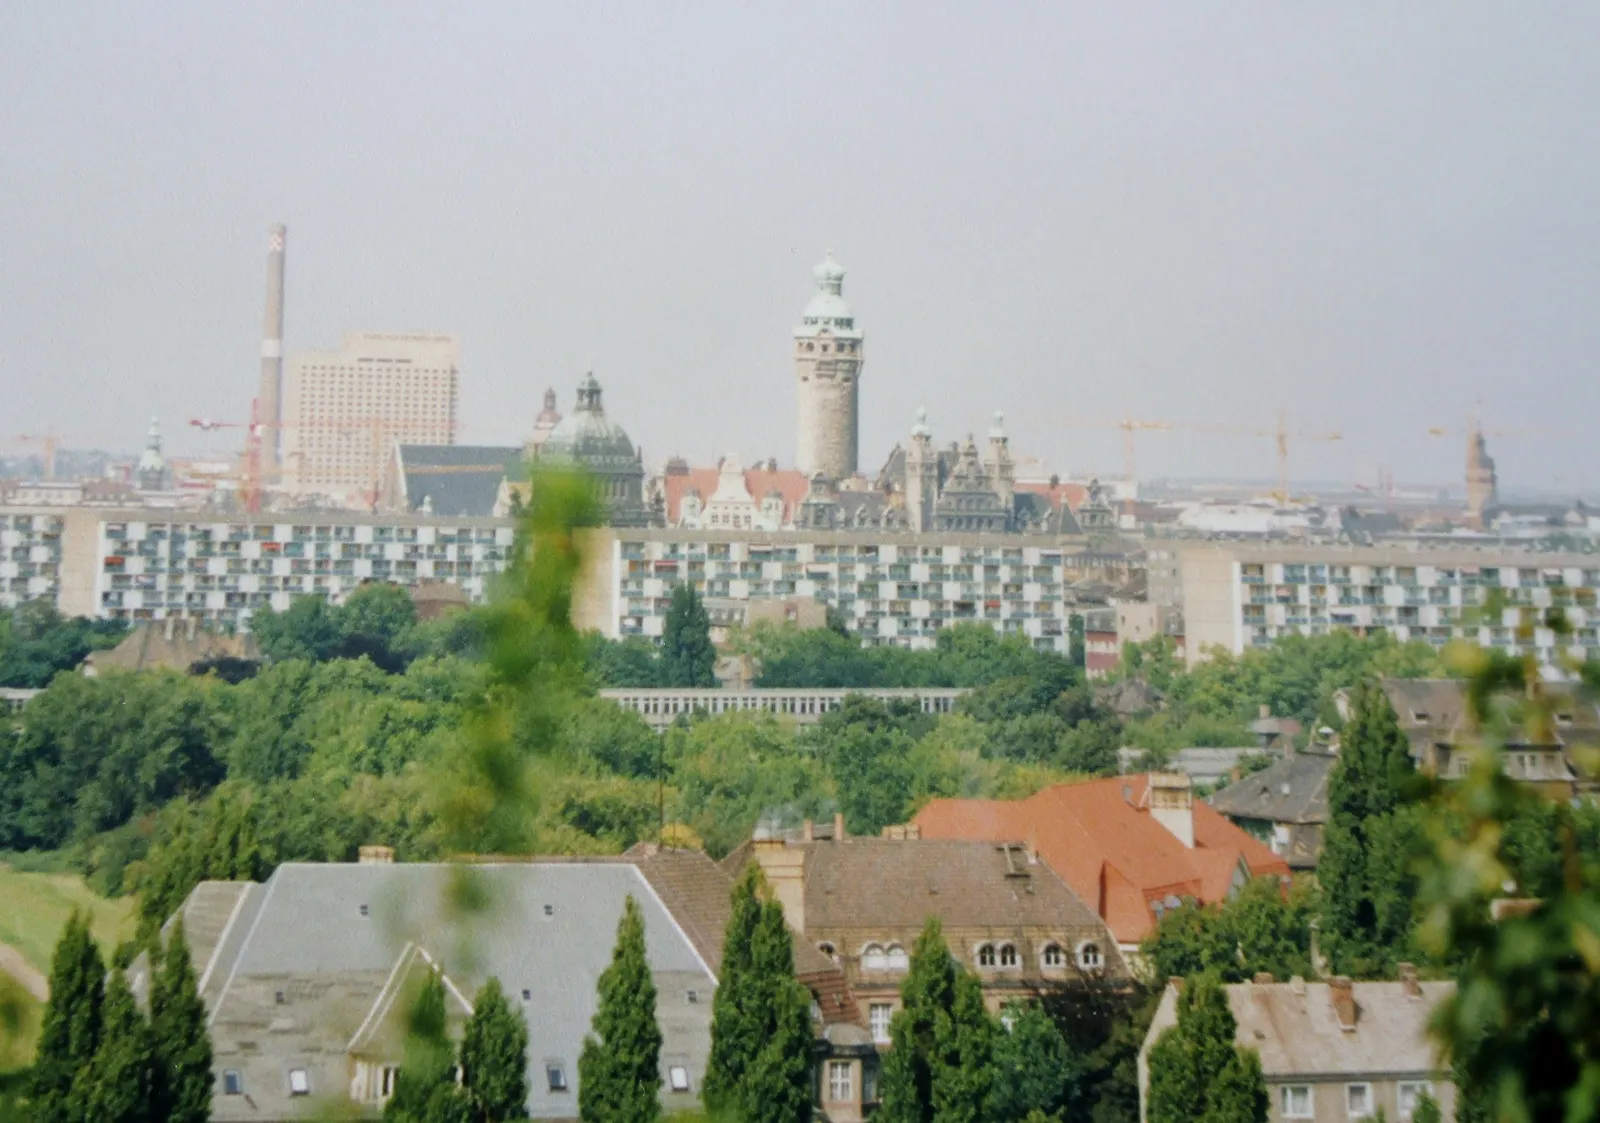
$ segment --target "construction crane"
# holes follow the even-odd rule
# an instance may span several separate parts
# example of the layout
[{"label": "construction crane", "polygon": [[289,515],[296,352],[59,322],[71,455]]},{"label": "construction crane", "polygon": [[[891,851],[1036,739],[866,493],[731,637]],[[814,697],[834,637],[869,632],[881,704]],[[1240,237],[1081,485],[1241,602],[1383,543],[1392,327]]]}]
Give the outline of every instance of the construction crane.
[{"label": "construction crane", "polygon": [[259,513],[261,502],[261,449],[264,427],[259,420],[259,400],[252,400],[251,421],[243,423],[219,421],[207,418],[190,419],[189,425],[206,432],[227,428],[245,428],[247,432],[246,442],[240,477],[240,500],[246,512],[252,514]]},{"label": "construction crane", "polygon": [[1179,426],[1177,423],[1128,417],[1123,419],[1102,421],[1092,420],[1063,422],[1067,428],[1117,429],[1123,432],[1124,475],[1130,482],[1136,477],[1136,461],[1135,434],[1142,431],[1167,431]]}]

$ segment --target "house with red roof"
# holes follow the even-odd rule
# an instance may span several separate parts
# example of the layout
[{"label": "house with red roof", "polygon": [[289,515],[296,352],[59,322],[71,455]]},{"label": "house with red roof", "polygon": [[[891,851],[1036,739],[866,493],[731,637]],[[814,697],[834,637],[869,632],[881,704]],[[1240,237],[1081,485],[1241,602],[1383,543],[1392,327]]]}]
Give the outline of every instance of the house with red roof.
[{"label": "house with red roof", "polygon": [[1123,950],[1133,952],[1166,911],[1192,901],[1207,904],[1224,901],[1254,876],[1291,876],[1287,862],[1201,800],[1195,802],[1187,775],[1157,772],[1054,785],[1020,801],[936,799],[920,810],[911,823],[924,839],[1022,840],[1100,914]]}]

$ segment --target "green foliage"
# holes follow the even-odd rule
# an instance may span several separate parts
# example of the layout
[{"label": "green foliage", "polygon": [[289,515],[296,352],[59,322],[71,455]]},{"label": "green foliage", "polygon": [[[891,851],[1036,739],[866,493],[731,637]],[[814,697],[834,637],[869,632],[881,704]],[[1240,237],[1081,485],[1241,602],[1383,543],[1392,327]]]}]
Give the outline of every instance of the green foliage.
[{"label": "green foliage", "polygon": [[87,1087],[88,1072],[101,1043],[106,970],[100,952],[90,933],[87,920],[76,912],[67,923],[55,950],[50,977],[50,998],[45,1010],[35,1062],[30,1074],[28,1092],[33,1119],[38,1123],[78,1123],[85,1118],[81,1099],[74,1101],[74,1088]]},{"label": "green foliage", "polygon": [[1423,1091],[1418,1098],[1411,1115],[1411,1123],[1443,1123],[1441,1107],[1430,1093]]},{"label": "green foliage", "polygon": [[431,969],[424,972],[420,985],[407,1009],[408,1023],[401,1066],[392,1097],[385,1105],[383,1116],[386,1123],[430,1123],[453,1111],[457,1088],[451,1072],[455,1062],[455,1051],[448,1034],[445,990],[440,975]]},{"label": "green foliage", "polygon": [[599,1002],[592,1024],[592,1032],[585,1040],[579,1061],[579,1114],[584,1123],[654,1123],[660,1116],[659,1063],[662,1036],[655,1017],[656,989],[646,961],[643,919],[637,904],[630,895],[620,922],[612,960],[599,979]]},{"label": "green foliage", "polygon": [[814,1036],[810,1013],[811,995],[793,976],[793,951],[790,932],[781,906],[775,901],[763,902],[752,942],[750,970],[742,993],[746,1011],[745,1026],[754,1034],[752,1051],[732,1101],[743,1123],[808,1123],[812,1116],[812,1051]]},{"label": "green foliage", "polygon": [[1053,1018],[1036,1002],[1009,1005],[1002,1019],[1006,1031],[996,1035],[993,1052],[995,1075],[989,1102],[989,1118],[995,1123],[1023,1123],[1034,1117],[1061,1121],[1075,1114],[1081,1103],[1080,1090],[1084,1075],[1084,1061],[1073,1052]]},{"label": "green foliage", "polygon": [[1142,953],[1156,983],[1210,971],[1226,982],[1243,982],[1263,971],[1281,979],[1311,974],[1310,949],[1311,923],[1316,910],[1315,889],[1308,883],[1298,884],[1287,895],[1280,879],[1274,876],[1254,878],[1235,896],[1219,906],[1188,905],[1166,912],[1143,944]]},{"label": "green foliage", "polygon": [[369,582],[352,592],[341,606],[315,595],[296,597],[281,613],[266,605],[251,616],[251,628],[265,656],[274,661],[300,660],[314,662],[365,657],[386,671],[400,671],[413,655],[413,632],[417,622],[414,602],[405,589],[391,583]]},{"label": "green foliage", "polygon": [[592,631],[584,636],[584,662],[589,679],[595,688],[655,688],[665,686],[661,649],[644,636],[628,636],[618,640],[612,640]]},{"label": "green foliage", "polygon": [[1177,997],[1177,1024],[1162,1033],[1149,1055],[1148,1123],[1266,1123],[1268,1100],[1258,1054],[1234,1046],[1237,1027],[1220,980],[1210,973],[1190,978]]},{"label": "green foliage", "polygon": [[755,1031],[758,1012],[754,1009],[762,984],[754,975],[754,943],[763,912],[759,894],[763,881],[759,865],[748,864],[732,889],[730,915],[724,938],[719,984],[714,995],[710,1053],[704,1077],[702,1097],[707,1107],[719,1113],[737,1110],[746,1075],[761,1043]]},{"label": "green foliage", "polygon": [[1412,870],[1419,846],[1418,812],[1407,802],[1415,797],[1416,776],[1407,741],[1386,695],[1370,680],[1359,685],[1353,696],[1351,718],[1343,734],[1340,754],[1329,780],[1329,815],[1317,876],[1323,888],[1322,930],[1326,950],[1336,970],[1351,975],[1377,974],[1408,954],[1413,923],[1412,906],[1416,887]]},{"label": "green foliage", "polygon": [[[137,1006],[122,969],[113,970],[105,989],[103,1036],[92,1065],[73,1094],[82,1102],[82,1117],[95,1123],[138,1123],[197,1118],[191,1115],[165,1114],[156,1086],[157,1056],[152,1029]],[[210,1070],[206,1074],[209,1101]]]},{"label": "green foliage", "polygon": [[119,621],[63,617],[50,600],[41,598],[23,603],[0,616],[0,687],[38,689],[47,686],[57,673],[77,667],[90,652],[115,646],[126,634],[126,623]]},{"label": "green foliage", "polygon": [[963,623],[940,631],[932,651],[914,651],[894,646],[868,647],[831,629],[802,630],[792,627],[757,626],[747,634],[749,649],[761,668],[756,684],[764,687],[831,688],[902,687],[981,687],[1006,679],[1020,679],[1039,684],[1038,689],[1050,699],[1081,679],[1081,672],[1059,654],[1035,650],[1025,636],[1003,636],[982,623]]},{"label": "green foliage", "polygon": [[150,1006],[156,1064],[155,1099],[163,1118],[171,1123],[204,1123],[210,1118],[213,1082],[211,1045],[207,1029],[207,1011],[198,993],[198,985],[180,916],[175,922],[161,954],[159,967],[152,963]]},{"label": "green foliage", "polygon": [[881,1105],[876,1118],[883,1123],[975,1122],[984,1118],[994,1081],[994,1025],[983,1005],[980,983],[952,960],[937,918],[929,918],[913,949],[910,968],[901,987],[902,1007],[891,1020],[891,1048],[884,1058],[881,1085]]},{"label": "green foliage", "polygon": [[661,654],[662,686],[697,688],[713,687],[717,685],[715,674],[716,653],[710,637],[710,618],[703,602],[692,584],[685,583],[674,587],[665,621]]},{"label": "green foliage", "polygon": [[526,1118],[527,1081],[526,1076],[528,1031],[524,1016],[507,1002],[499,980],[491,976],[479,990],[474,1001],[474,1010],[465,1027],[460,1052],[463,1086],[471,1102],[474,1117],[484,1123],[499,1123]]}]

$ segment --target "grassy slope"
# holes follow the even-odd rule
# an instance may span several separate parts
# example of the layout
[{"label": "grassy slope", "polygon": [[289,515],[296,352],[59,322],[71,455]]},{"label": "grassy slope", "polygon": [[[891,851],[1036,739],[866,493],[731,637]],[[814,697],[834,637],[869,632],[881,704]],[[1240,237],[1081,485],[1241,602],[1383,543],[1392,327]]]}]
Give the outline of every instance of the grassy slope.
[{"label": "grassy slope", "polygon": [[53,949],[73,909],[87,909],[92,916],[92,929],[107,960],[121,941],[131,936],[135,930],[134,900],[130,897],[110,901],[98,896],[78,876],[65,874],[24,873],[5,867],[0,867],[0,941],[15,947],[31,965],[48,976]]},{"label": "grassy slope", "polygon": [[22,1069],[31,1063],[44,1007],[8,976],[0,973],[0,1074]]}]

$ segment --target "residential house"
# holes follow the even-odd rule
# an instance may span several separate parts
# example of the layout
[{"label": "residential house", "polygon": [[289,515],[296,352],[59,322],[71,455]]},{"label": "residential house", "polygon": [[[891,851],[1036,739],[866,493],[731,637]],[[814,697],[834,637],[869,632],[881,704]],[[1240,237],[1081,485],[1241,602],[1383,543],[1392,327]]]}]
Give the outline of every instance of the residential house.
[{"label": "residential house", "polygon": [[[364,847],[361,864],[281,864],[266,883],[204,882],[182,907],[212,1040],[216,1076],[212,1115],[215,1120],[299,1120],[331,1113],[375,1117],[392,1093],[403,1050],[405,990],[425,971],[437,972],[445,984],[448,1024],[457,1036],[478,989],[489,976],[498,977],[511,1003],[525,1014],[529,1028],[527,1113],[534,1119],[576,1120],[579,1054],[596,1009],[598,977],[608,964],[626,899],[632,897],[643,911],[647,952],[657,993],[663,1109],[698,1108],[732,883],[703,853],[641,846],[619,858],[543,859],[474,865],[394,864],[386,847]],[[821,1034],[834,1023],[853,1024],[857,1016],[841,972],[812,952],[797,956],[797,974],[811,986]],[[460,876],[474,877],[491,907],[464,915],[452,905]],[[142,959],[133,969],[136,993],[147,987]]]},{"label": "residential house", "polygon": [[248,634],[229,634],[203,626],[193,618],[183,620],[170,617],[161,622],[145,621],[140,623],[114,647],[88,653],[80,669],[85,676],[92,677],[110,670],[135,671],[162,669],[201,674],[208,670],[233,664],[248,673],[262,657],[255,636]]},{"label": "residential house", "polygon": [[914,945],[929,917],[939,918],[951,954],[981,980],[988,1008],[998,1012],[1009,1001],[1028,999],[1052,984],[1080,978],[1126,979],[1129,969],[1102,921],[1040,858],[1021,843],[919,839],[914,829],[898,828],[892,837],[848,837],[838,819],[831,829],[809,825],[789,837],[764,831],[728,856],[723,867],[735,875],[751,862],[758,864],[789,921],[811,947],[841,968],[869,1034],[867,1050],[833,1051],[824,1065],[823,1106],[834,1123],[858,1117],[839,1111],[842,1090],[870,1106],[877,1101],[877,1051],[885,1048]]},{"label": "residential house", "polygon": [[1219,903],[1256,876],[1290,876],[1288,863],[1209,805],[1194,801],[1190,778],[1180,773],[1156,772],[1051,786],[1021,801],[934,799],[912,819],[924,839],[1021,840],[1099,914],[1124,952],[1133,953],[1165,912],[1188,902]]},{"label": "residential house", "polygon": [[[1440,1071],[1436,1051],[1426,1032],[1433,1008],[1455,988],[1452,982],[1419,982],[1411,965],[1402,965],[1400,982],[1355,982],[1340,976],[1318,983],[1296,978],[1286,983],[1271,982],[1269,976],[1224,988],[1237,1025],[1235,1044],[1258,1052],[1268,1090],[1270,1123],[1346,1123],[1378,1116],[1401,1123],[1411,1118],[1420,1095],[1427,1091],[1439,1104],[1446,1123],[1454,1118],[1454,1087]],[[1175,1025],[1179,984],[1176,980],[1163,995],[1138,1058],[1142,1119],[1147,1117],[1150,1051],[1163,1032]]]},{"label": "residential house", "polygon": [[1284,756],[1262,770],[1246,775],[1209,797],[1209,804],[1251,835],[1265,842],[1296,871],[1314,869],[1321,851],[1324,828],[1329,815],[1328,782],[1337,759],[1336,753],[1318,747],[1295,751],[1291,746]]},{"label": "residential house", "polygon": [[[1514,729],[1505,747],[1504,764],[1508,776],[1530,784],[1552,799],[1571,799],[1590,770],[1576,758],[1585,750],[1600,748],[1600,707],[1577,686],[1563,683],[1544,683],[1540,688],[1553,703],[1553,725],[1542,734],[1531,734],[1527,729]],[[1457,680],[1429,680],[1385,678],[1379,682],[1394,709],[1418,767],[1447,780],[1464,776],[1470,760],[1458,749],[1475,742],[1476,726],[1468,705],[1465,682]],[[1342,709],[1348,710],[1348,696],[1339,700]]]}]

